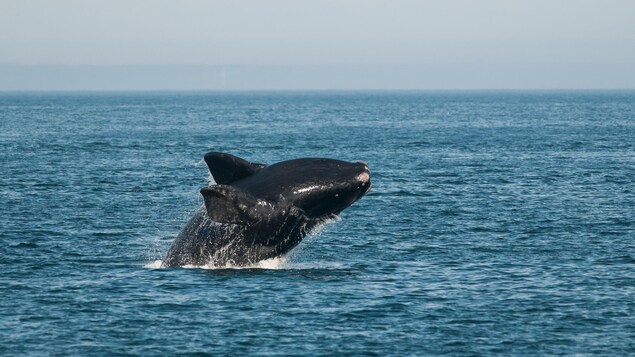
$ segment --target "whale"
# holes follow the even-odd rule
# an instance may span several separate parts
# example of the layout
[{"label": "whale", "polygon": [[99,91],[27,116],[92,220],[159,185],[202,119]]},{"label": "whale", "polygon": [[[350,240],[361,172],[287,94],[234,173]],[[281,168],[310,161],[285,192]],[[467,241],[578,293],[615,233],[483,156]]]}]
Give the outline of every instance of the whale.
[{"label": "whale", "polygon": [[203,200],[202,204],[176,237],[162,262],[162,267],[203,266],[226,267],[231,266],[249,266],[265,260],[285,255],[300,243],[305,236],[317,227],[338,217],[342,211],[370,192],[371,186],[369,165],[363,161],[350,162],[326,158],[302,158],[284,161],[269,165],[251,162],[228,153],[210,152],[203,156],[214,182],[200,190]]}]

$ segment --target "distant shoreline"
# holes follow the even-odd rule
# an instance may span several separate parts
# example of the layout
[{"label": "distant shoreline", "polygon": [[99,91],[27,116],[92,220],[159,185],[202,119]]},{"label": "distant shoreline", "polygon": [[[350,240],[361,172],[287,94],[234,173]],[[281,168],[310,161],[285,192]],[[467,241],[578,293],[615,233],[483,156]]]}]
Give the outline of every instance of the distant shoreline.
[{"label": "distant shoreline", "polygon": [[435,91],[534,90],[635,90],[635,67],[630,64],[589,63],[424,63],[420,64],[358,64],[308,65],[111,65],[97,66],[0,64],[0,91],[231,91]]},{"label": "distant shoreline", "polygon": [[635,94],[635,88],[617,88],[611,89],[595,88],[573,89],[506,89],[501,89],[309,89],[285,89],[281,90],[273,89],[251,90],[247,89],[241,90],[192,90],[164,89],[148,90],[144,89],[136,90],[31,90],[0,90],[0,96],[23,95],[79,95],[128,95],[132,96],[137,95],[273,95],[277,94],[284,95],[347,95],[374,94],[425,95],[478,95],[501,94],[520,95],[543,94],[564,94],[568,93],[575,94],[616,94],[620,93],[629,94]]}]

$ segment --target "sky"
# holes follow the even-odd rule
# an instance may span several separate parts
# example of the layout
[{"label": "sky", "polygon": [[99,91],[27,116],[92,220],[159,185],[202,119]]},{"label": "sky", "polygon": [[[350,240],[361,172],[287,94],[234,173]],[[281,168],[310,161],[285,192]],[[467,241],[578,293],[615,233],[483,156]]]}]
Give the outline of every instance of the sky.
[{"label": "sky", "polygon": [[551,88],[635,88],[635,1],[629,0],[478,0],[413,1],[347,0],[250,0],[216,1],[110,0],[106,1],[74,0],[39,1],[0,0],[0,90],[27,89],[396,89]]}]

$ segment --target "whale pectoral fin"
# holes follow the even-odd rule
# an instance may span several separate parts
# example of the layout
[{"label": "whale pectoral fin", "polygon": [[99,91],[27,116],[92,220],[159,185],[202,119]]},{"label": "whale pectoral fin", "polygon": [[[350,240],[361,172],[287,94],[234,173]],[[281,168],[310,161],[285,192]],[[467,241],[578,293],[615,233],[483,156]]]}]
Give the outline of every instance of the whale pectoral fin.
[{"label": "whale pectoral fin", "polygon": [[219,223],[248,224],[253,221],[249,213],[250,208],[254,206],[255,200],[247,194],[233,187],[224,185],[213,185],[215,186],[205,187],[200,191],[204,198],[207,215],[214,221]]},{"label": "whale pectoral fin", "polygon": [[250,176],[267,165],[262,164],[252,163],[248,161],[229,154],[216,152],[209,152],[204,157],[204,159],[212,176],[217,184],[228,184]]}]

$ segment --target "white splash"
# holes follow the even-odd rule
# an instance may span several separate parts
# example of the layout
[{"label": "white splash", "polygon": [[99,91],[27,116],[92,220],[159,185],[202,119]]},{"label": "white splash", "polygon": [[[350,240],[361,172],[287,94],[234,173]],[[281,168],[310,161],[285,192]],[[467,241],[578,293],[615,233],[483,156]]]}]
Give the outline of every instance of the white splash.
[{"label": "white splash", "polygon": [[207,176],[208,186],[212,186],[216,184],[216,182],[213,176],[209,171],[208,174],[208,178]]},{"label": "white splash", "polygon": [[[186,265],[179,267],[181,268],[214,270],[221,269],[259,269],[272,270],[295,269],[308,269],[316,267],[299,263],[297,258],[305,247],[313,241],[322,231],[325,227],[342,219],[338,216],[334,215],[324,220],[311,229],[311,230],[304,239],[302,243],[283,256],[264,260],[250,265],[242,266],[229,263],[222,265],[218,265],[211,263],[203,265]],[[143,267],[147,269],[161,269],[165,268],[161,259],[158,259],[144,265]]]},{"label": "white splash", "polygon": [[[217,265],[212,263],[204,265],[184,265],[179,268],[196,269],[205,269],[209,270],[224,269],[264,269],[269,270],[290,269],[290,263],[286,256],[282,256],[265,260],[252,264],[244,266],[239,266],[228,263],[224,265]],[[144,265],[144,268],[151,269],[160,269],[164,268],[162,265],[162,260],[158,260]]]},{"label": "white splash", "polygon": [[310,238],[320,235],[321,233],[325,228],[327,226],[333,223],[341,221],[341,217],[337,215],[335,215],[326,219],[311,229],[312,230],[308,233],[307,237]]},{"label": "white splash", "polygon": [[144,264],[144,268],[151,269],[161,269],[162,267],[162,260],[156,260],[152,262],[145,265]]}]

